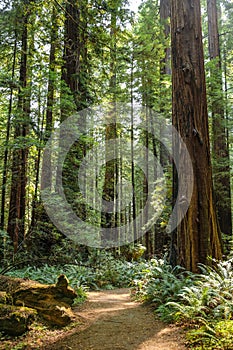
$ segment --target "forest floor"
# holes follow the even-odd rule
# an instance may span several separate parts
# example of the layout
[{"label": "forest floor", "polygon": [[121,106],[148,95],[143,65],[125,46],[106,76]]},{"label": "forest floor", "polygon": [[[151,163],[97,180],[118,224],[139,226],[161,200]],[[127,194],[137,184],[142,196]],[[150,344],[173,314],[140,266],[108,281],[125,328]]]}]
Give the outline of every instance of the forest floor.
[{"label": "forest floor", "polygon": [[74,312],[77,319],[74,327],[61,330],[35,329],[29,332],[16,341],[3,341],[1,349],[22,349],[71,350],[184,350],[188,348],[185,345],[184,333],[182,329],[174,325],[167,325],[155,318],[153,311],[150,306],[134,301],[130,297],[130,289],[116,289],[108,291],[89,292],[87,301],[83,305],[74,308]]},{"label": "forest floor", "polygon": [[169,326],[156,319],[150,307],[134,301],[130,297],[130,289],[118,289],[109,291],[91,292],[88,295],[88,300],[82,307],[81,311],[78,307],[75,311],[78,316],[83,320],[83,325],[65,335],[59,340],[49,346],[47,345],[46,349],[53,350],[63,350],[67,349],[80,350],[178,350],[188,349],[185,346],[184,335],[181,329],[173,325]]}]

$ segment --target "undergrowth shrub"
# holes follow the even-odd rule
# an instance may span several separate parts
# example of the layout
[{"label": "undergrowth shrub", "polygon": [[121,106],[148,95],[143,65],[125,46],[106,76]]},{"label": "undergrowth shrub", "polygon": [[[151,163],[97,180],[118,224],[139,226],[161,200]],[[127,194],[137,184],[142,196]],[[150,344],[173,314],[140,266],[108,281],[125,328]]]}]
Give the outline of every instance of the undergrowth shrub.
[{"label": "undergrowth shrub", "polygon": [[179,294],[181,289],[185,286],[191,285],[194,279],[194,275],[186,271],[182,267],[178,266],[173,268],[160,258],[160,260],[152,259],[145,268],[140,271],[139,278],[134,278],[133,282],[134,286],[134,293],[137,298],[143,300],[147,302],[153,303],[156,308],[161,306],[170,301],[174,301],[179,299]]},{"label": "undergrowth shrub", "polygon": [[56,283],[57,277],[61,274],[66,274],[71,286],[82,295],[88,289],[92,289],[96,290],[101,289],[110,289],[130,286],[131,282],[135,275],[139,276],[141,274],[141,270],[148,268],[148,263],[144,262],[129,262],[122,259],[116,259],[111,253],[103,251],[98,252],[94,251],[85,262],[78,261],[76,264],[52,265],[45,264],[39,267],[35,266],[29,266],[19,269],[13,269],[7,272],[6,274],[13,277],[26,278],[38,281],[39,283],[52,284]]},{"label": "undergrowth shrub", "polygon": [[210,323],[209,321],[203,320],[203,325],[201,325],[197,328],[191,329],[187,334],[187,339],[190,345],[193,349],[200,350],[232,350],[233,348],[233,320],[226,320],[218,321]]},{"label": "undergrowth shrub", "polygon": [[112,289],[116,287],[131,287],[132,296],[137,299],[152,304],[156,313],[163,321],[172,322],[177,322],[188,327],[187,339],[192,349],[209,349],[226,350],[233,349],[233,260],[215,263],[215,268],[199,264],[200,274],[191,273],[178,266],[173,268],[162,259],[156,259],[136,261],[127,261],[122,258],[116,258],[110,252],[94,250],[85,261],[77,261],[76,263],[52,266],[45,264],[40,267],[26,267],[22,269],[9,271],[8,275],[36,280],[42,283],[55,283],[58,275],[63,273],[68,277],[70,284],[78,293],[79,297],[78,302],[84,300],[87,289]]},{"label": "undergrowth shrub", "polygon": [[233,259],[223,262],[215,263],[215,267],[211,267],[199,264],[201,274],[195,274],[185,271],[179,267],[173,269],[168,265],[162,261],[155,260],[152,266],[149,270],[144,272],[138,280],[134,280],[135,289],[134,293],[136,297],[153,304],[155,308],[155,312],[165,321],[182,323],[191,329],[187,334],[189,342],[194,349],[219,349],[224,350],[233,349],[233,266],[232,268]]}]

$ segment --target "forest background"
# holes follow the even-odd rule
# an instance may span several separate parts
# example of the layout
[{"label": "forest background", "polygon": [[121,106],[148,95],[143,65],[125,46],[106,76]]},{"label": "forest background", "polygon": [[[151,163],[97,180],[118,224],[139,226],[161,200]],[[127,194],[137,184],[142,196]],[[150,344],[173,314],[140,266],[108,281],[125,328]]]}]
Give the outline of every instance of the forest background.
[{"label": "forest background", "polygon": [[[56,180],[50,170],[42,169],[43,150],[53,130],[70,116],[88,107],[111,102],[139,104],[145,107],[145,115],[140,117],[153,130],[158,127],[158,120],[169,124],[172,114],[171,51],[170,46],[170,1],[145,1],[141,4],[137,15],[131,11],[128,3],[124,1],[94,2],[83,1],[78,4],[74,1],[44,3],[40,1],[9,1],[1,4],[1,151],[1,254],[3,265],[25,253],[26,259],[59,259],[60,253],[65,258],[64,247],[73,246],[73,253],[88,254],[88,247],[71,242],[55,227],[48,217],[41,199],[40,187],[51,188]],[[96,116],[92,116],[93,129],[73,144],[66,158],[62,175],[63,186],[66,199],[83,222],[102,228],[124,227],[133,231],[133,241],[146,247],[145,255],[150,258],[155,254],[160,256],[169,251],[172,236],[166,230],[174,203],[174,179],[172,173],[172,156],[161,141],[143,128],[133,119],[130,125],[111,124],[95,128]],[[232,232],[231,184],[232,142],[231,33],[232,5],[230,1],[208,2],[202,1],[202,21],[210,136],[215,200],[225,253],[229,252]],[[122,159],[122,145],[118,148],[116,158],[101,165],[101,155],[105,143],[114,138],[131,142],[128,159]],[[85,183],[84,196],[77,181],[77,173],[84,157],[95,158],[93,173],[90,180]],[[158,160],[166,177],[166,204],[161,203],[161,177],[151,171],[148,157],[151,151]],[[112,213],[105,212],[98,202],[106,199],[116,203]],[[147,169],[142,170],[137,164],[138,151],[141,157],[148,160]],[[144,210],[149,197],[155,214]],[[96,181],[98,193],[93,196],[90,181]],[[41,171],[48,172],[40,185]],[[130,247],[117,248],[116,252],[121,253]],[[162,212],[158,220],[154,219],[159,208]],[[129,182],[134,190],[129,193],[126,189]],[[143,209],[143,217],[134,223]],[[95,146],[102,142],[101,150]],[[157,184],[152,188],[149,183]]]},{"label": "forest background", "polygon": [[[198,16],[198,0],[193,7],[191,1],[148,0],[141,3],[137,14],[133,12],[126,0],[65,1],[17,0],[0,2],[0,111],[0,203],[0,245],[1,273],[36,279],[41,282],[54,283],[59,272],[67,274],[73,286],[82,294],[85,288],[110,288],[134,285],[139,298],[153,302],[163,320],[181,320],[199,326],[196,333],[191,336],[193,343],[200,344],[200,335],[209,344],[224,350],[231,343],[233,279],[232,275],[232,134],[233,122],[232,99],[232,46],[233,1],[201,1],[202,18]],[[46,190],[54,195],[50,206],[56,215],[61,206],[58,176],[53,164],[58,160],[46,145],[54,131],[74,115],[79,115],[79,124],[86,130],[87,121],[91,127],[73,143],[66,155],[62,170],[62,190],[72,210],[81,220],[77,234],[87,240],[72,239],[72,226],[65,212],[62,218],[66,234],[57,228],[44,206],[41,194]],[[179,200],[183,222],[171,232],[167,229],[177,200],[178,187],[177,175],[187,163],[173,165],[172,138],[163,135],[163,124],[176,126],[182,137],[193,142],[187,144],[193,166],[194,194],[191,199],[183,196]],[[195,43],[203,44],[204,52],[203,61],[205,74],[201,75],[201,90],[194,90],[192,75],[202,57],[202,47],[194,54],[191,48],[195,48],[192,33],[195,33]],[[199,100],[204,106],[205,89],[207,93],[207,124],[202,116],[192,128],[189,123]],[[99,107],[104,105],[114,122],[104,124]],[[177,59],[188,53],[193,70],[186,63],[177,69]],[[113,139],[118,141],[113,145],[114,157],[107,161],[108,147]],[[116,106],[123,106],[123,123],[114,118],[119,114]],[[181,98],[187,93],[193,103],[184,105]],[[84,173],[82,187],[76,178],[81,168]],[[177,41],[180,33],[186,33],[185,41]],[[107,244],[102,235],[105,229],[109,232]],[[91,169],[83,167],[83,159],[91,164]],[[122,245],[120,233],[130,241]],[[106,202],[112,203],[112,210],[105,210]],[[87,226],[95,228],[95,238]],[[203,154],[207,154],[207,163],[203,162]],[[138,159],[144,159],[142,168]],[[159,163],[151,161],[153,155]],[[183,73],[184,80],[178,78]]]}]

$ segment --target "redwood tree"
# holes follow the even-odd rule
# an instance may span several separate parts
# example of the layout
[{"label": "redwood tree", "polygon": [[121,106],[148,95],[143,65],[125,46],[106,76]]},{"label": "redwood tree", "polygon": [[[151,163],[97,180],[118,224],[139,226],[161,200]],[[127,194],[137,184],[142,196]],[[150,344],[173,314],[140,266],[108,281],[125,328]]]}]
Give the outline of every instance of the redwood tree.
[{"label": "redwood tree", "polygon": [[16,252],[20,243],[24,240],[25,232],[26,193],[27,178],[27,174],[28,148],[26,142],[26,138],[29,132],[30,94],[28,83],[28,36],[29,20],[31,12],[31,9],[26,2],[23,2],[22,14],[20,13],[22,23],[21,34],[21,47],[19,75],[19,86],[17,108],[16,116],[13,121],[14,127],[14,137],[15,145],[12,154],[12,166],[11,164],[12,175],[10,195],[8,225],[7,230],[13,241],[14,251]]},{"label": "redwood tree", "polygon": [[[192,271],[198,271],[197,263],[209,263],[208,257],[219,259],[222,257],[220,235],[213,198],[213,186],[208,127],[208,120],[204,66],[204,61],[202,37],[201,20],[200,1],[180,0],[171,0],[171,31],[172,61],[173,107],[173,124],[184,141],[187,147],[192,162],[193,170],[193,192],[189,208],[186,214],[182,213],[182,203],[185,201],[186,193],[182,193],[182,197],[177,199],[178,206],[177,211],[178,218],[184,216],[176,231],[176,238],[174,242],[176,250],[177,259],[177,263]],[[178,146],[179,157],[179,161],[177,165],[177,171],[184,181],[189,181],[189,174],[181,147]],[[178,182],[175,187],[179,186]]]},{"label": "redwood tree", "polygon": [[216,204],[220,228],[223,233],[228,235],[229,239],[231,239],[232,231],[231,205],[230,177],[229,154],[225,124],[224,107],[224,98],[222,88],[222,75],[220,55],[220,48],[218,28],[218,17],[216,0],[207,0],[208,26],[208,31],[209,53],[210,59],[213,63],[210,68],[210,104],[212,116],[213,146],[213,170]]}]

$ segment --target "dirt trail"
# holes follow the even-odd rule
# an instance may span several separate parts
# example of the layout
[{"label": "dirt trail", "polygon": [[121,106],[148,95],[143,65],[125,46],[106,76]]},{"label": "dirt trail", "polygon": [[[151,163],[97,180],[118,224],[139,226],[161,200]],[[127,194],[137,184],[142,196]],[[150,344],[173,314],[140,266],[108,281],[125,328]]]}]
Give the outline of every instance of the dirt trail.
[{"label": "dirt trail", "polygon": [[90,292],[88,296],[88,302],[80,309],[75,310],[78,317],[82,319],[83,325],[78,327],[60,340],[46,348],[52,350],[66,350],[70,349],[77,350],[178,350],[186,350],[182,333],[180,329],[174,326],[168,326],[155,319],[154,315],[149,306],[145,306],[131,300],[129,294],[129,289],[118,289],[118,290],[95,292]]}]

